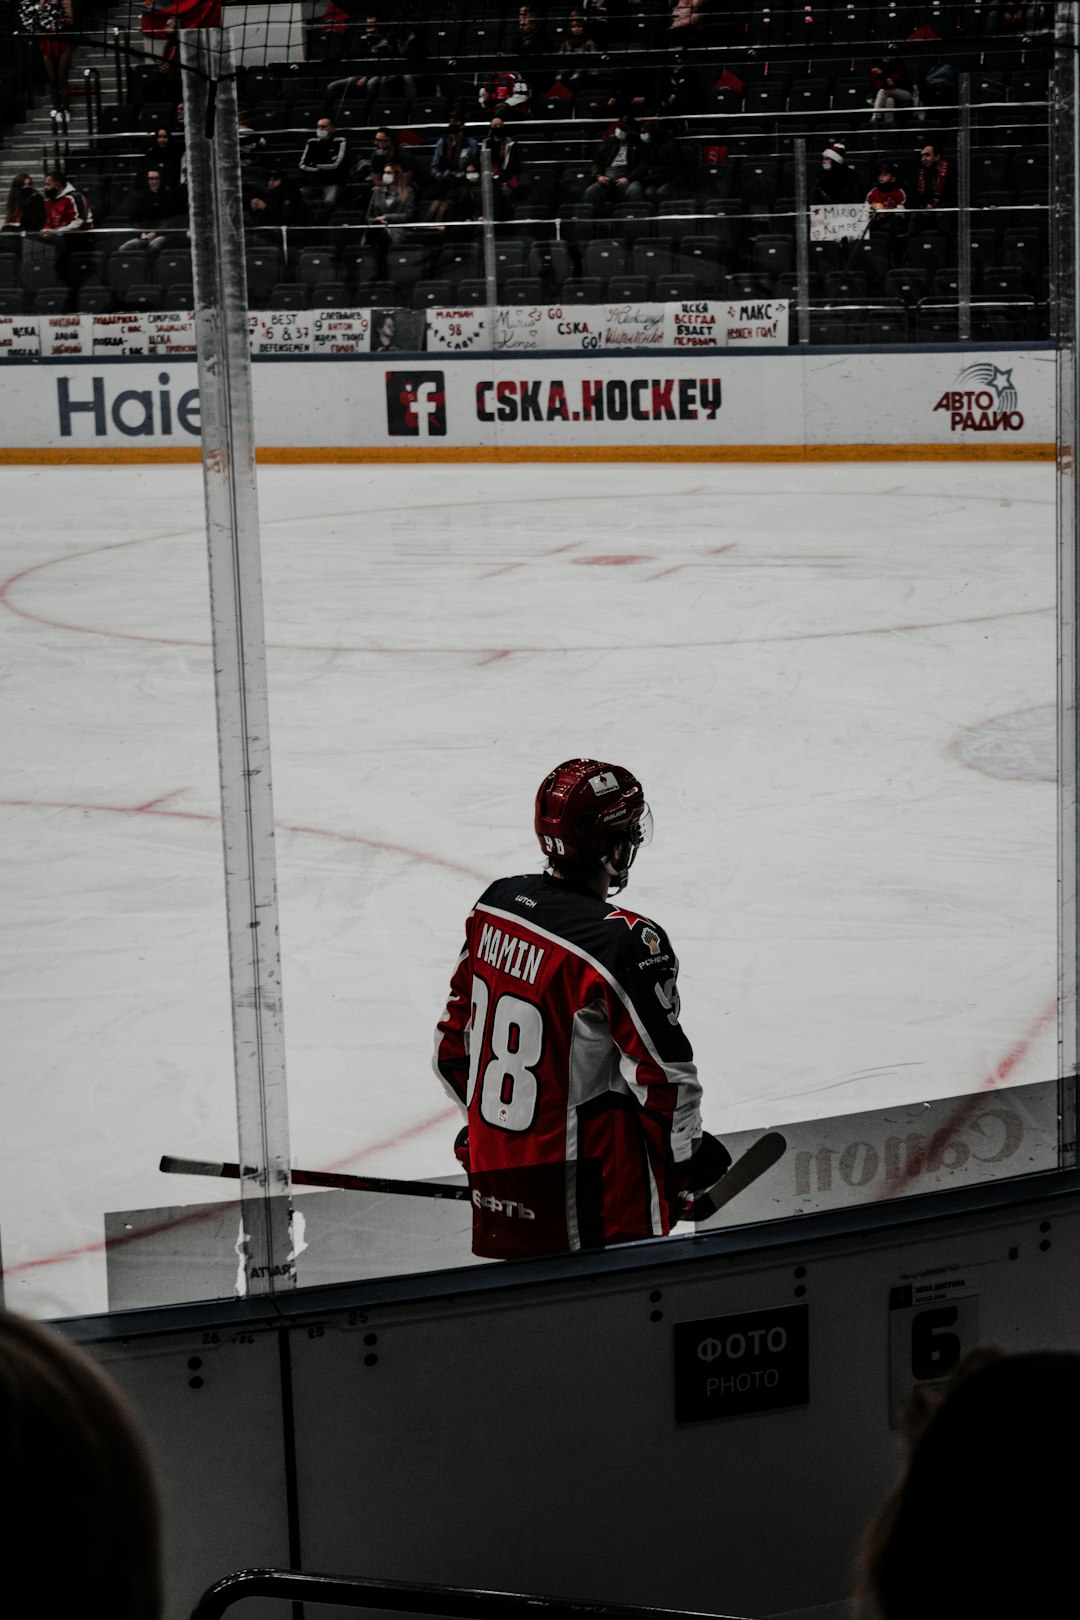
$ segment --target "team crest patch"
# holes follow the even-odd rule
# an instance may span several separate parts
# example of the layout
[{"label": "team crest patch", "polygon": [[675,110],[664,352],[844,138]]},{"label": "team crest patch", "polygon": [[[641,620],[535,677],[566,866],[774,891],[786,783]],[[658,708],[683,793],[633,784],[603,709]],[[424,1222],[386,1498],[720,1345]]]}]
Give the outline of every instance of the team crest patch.
[{"label": "team crest patch", "polygon": [[659,955],[662,942],[659,934],[650,926],[646,924],[642,930],[642,938],[652,956]]},{"label": "team crest patch", "polygon": [[589,785],[596,796],[601,797],[618,790],[619,785],[616,777],[612,771],[601,772],[589,779]]}]

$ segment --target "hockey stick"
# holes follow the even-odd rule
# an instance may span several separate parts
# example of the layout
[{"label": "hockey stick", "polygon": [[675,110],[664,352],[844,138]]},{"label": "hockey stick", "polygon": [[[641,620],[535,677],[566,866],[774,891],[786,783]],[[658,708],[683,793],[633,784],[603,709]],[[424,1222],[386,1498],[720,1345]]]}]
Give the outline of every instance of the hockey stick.
[{"label": "hockey stick", "polygon": [[[309,1171],[293,1169],[290,1175],[294,1184],[328,1188],[388,1193],[469,1202],[470,1194],[468,1187],[424,1181],[398,1180],[327,1172]],[[159,1168],[161,1172],[238,1179],[242,1176],[237,1162],[213,1162],[187,1159],[166,1155],[160,1159]]]},{"label": "hockey stick", "polygon": [[[699,1221],[707,1219],[743,1191],[777,1162],[787,1149],[786,1139],[778,1132],[770,1132],[754,1143],[711,1188],[697,1199],[683,1219]],[[336,1189],[367,1191],[458,1201],[471,1201],[468,1187],[424,1181],[396,1180],[339,1173],[293,1169],[291,1179],[294,1184]],[[158,1164],[161,1172],[233,1179],[241,1179],[239,1163],[194,1160],[164,1155]]]},{"label": "hockey stick", "polygon": [[758,1139],[736,1160],[725,1174],[710,1189],[695,1200],[684,1219],[700,1222],[706,1220],[741,1193],[782,1158],[787,1149],[786,1139],[780,1132],[772,1131]]}]

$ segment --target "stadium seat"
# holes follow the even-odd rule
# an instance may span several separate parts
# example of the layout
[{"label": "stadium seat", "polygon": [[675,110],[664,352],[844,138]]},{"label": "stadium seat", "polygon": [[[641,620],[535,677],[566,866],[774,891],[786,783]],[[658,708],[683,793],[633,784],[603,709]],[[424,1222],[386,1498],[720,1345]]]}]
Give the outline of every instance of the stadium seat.
[{"label": "stadium seat", "polygon": [[885,294],[887,298],[899,301],[908,306],[914,305],[927,296],[930,290],[931,274],[929,270],[920,268],[903,267],[889,270],[885,278]]},{"label": "stadium seat", "polygon": [[[123,252],[115,252],[110,259],[107,268],[107,283],[115,295],[120,306],[126,308],[125,295],[130,286],[148,284],[151,270],[146,252],[142,249],[133,249]],[[189,254],[189,275],[190,279],[190,258]]]},{"label": "stadium seat", "polygon": [[482,270],[482,265],[479,247],[474,243],[450,246],[442,249],[439,262],[439,278],[448,281],[453,285],[463,279],[474,277]]},{"label": "stadium seat", "polygon": [[604,283],[600,278],[583,277],[581,278],[569,278],[564,282],[560,292],[560,302],[564,304],[576,303],[594,305],[602,304]]},{"label": "stadium seat", "polygon": [[839,270],[828,273],[825,278],[825,297],[831,300],[841,300],[849,302],[865,300],[868,292],[867,281],[864,273]]},{"label": "stadium seat", "polygon": [[[134,283],[126,287],[122,295],[118,295],[116,302],[118,307],[126,311],[135,312],[144,312],[164,308],[163,289],[156,284],[146,283]],[[182,309],[191,308],[190,304],[182,304],[178,307]]]},{"label": "stadium seat", "polygon": [[341,308],[349,306],[350,298],[347,284],[341,281],[325,281],[315,284],[312,290],[312,307],[316,309]]},{"label": "stadium seat", "polygon": [[870,312],[858,325],[858,333],[862,342],[869,345],[876,344],[890,344],[904,342],[907,338],[907,318],[902,311],[883,310]]},{"label": "stadium seat", "polygon": [[521,276],[525,274],[528,255],[528,245],[522,238],[495,243],[495,268],[497,281],[501,284],[509,276]]},{"label": "stadium seat", "polygon": [[773,294],[767,278],[747,272],[734,272],[727,275],[725,279],[724,295],[741,301],[750,301],[770,298]]},{"label": "stadium seat", "polygon": [[545,296],[554,295],[571,273],[570,251],[566,243],[556,240],[533,242],[528,255],[528,276],[536,280],[545,290]]},{"label": "stadium seat", "polygon": [[99,283],[82,286],[77,295],[75,308],[80,313],[108,313],[114,308],[114,296],[109,288]]},{"label": "stadium seat", "polygon": [[386,276],[393,286],[410,294],[414,284],[424,276],[427,259],[427,250],[419,245],[406,246],[389,248],[386,258]]},{"label": "stadium seat", "polygon": [[557,211],[561,239],[568,241],[585,241],[593,236],[597,228],[595,211],[590,203],[579,202],[559,204]]},{"label": "stadium seat", "polygon": [[544,296],[539,279],[531,278],[511,278],[505,285],[502,296],[507,305],[539,305],[544,302]]},{"label": "stadium seat", "polygon": [[487,290],[485,281],[474,279],[463,279],[453,290],[453,300],[455,304],[469,308],[479,308],[487,305]]},{"label": "stadium seat", "polygon": [[173,248],[166,246],[160,251],[155,264],[155,280],[163,286],[175,283],[191,283],[193,279],[192,256],[189,249]]},{"label": "stadium seat", "polygon": [[1041,244],[1037,230],[1013,229],[1004,231],[1002,257],[1004,266],[1016,269],[1022,274],[1027,285],[1033,285],[1042,267],[1043,259]]},{"label": "stadium seat", "polygon": [[583,255],[583,269],[586,276],[592,278],[600,278],[606,281],[612,276],[625,273],[626,263],[626,252],[624,244],[615,240],[597,238],[586,243]]},{"label": "stadium seat", "polygon": [[413,285],[412,296],[413,309],[447,307],[454,301],[453,289],[448,281],[434,280],[419,280]]},{"label": "stadium seat", "polygon": [[617,275],[610,280],[607,291],[607,298],[610,303],[617,304],[648,303],[650,298],[650,289],[647,277]]},{"label": "stadium seat", "polygon": [[335,251],[326,248],[310,247],[301,249],[296,258],[295,273],[298,281],[309,286],[314,287],[320,283],[336,279],[338,269]]},{"label": "stadium seat", "polygon": [[283,256],[279,248],[249,248],[245,256],[249,308],[265,307],[263,303],[280,280],[283,268]]},{"label": "stadium seat", "polygon": [[760,235],[754,239],[751,246],[750,269],[752,273],[767,276],[773,280],[782,273],[790,271],[794,266],[794,245],[789,237],[775,235]]},{"label": "stadium seat", "polygon": [[654,278],[652,289],[653,300],[657,302],[677,302],[698,300],[701,296],[701,289],[697,276],[693,274],[663,274]]},{"label": "stadium seat", "polygon": [[21,288],[4,286],[0,288],[0,314],[8,316],[23,314],[23,294]]},{"label": "stadium seat", "polygon": [[922,268],[931,274],[946,264],[948,258],[955,252],[950,242],[936,232],[932,232],[909,239],[906,249],[906,259],[908,268]]},{"label": "stadium seat", "polygon": [[645,202],[620,204],[613,211],[611,217],[612,234],[628,245],[632,245],[643,238],[653,234],[654,230],[656,210],[652,204]]},{"label": "stadium seat", "polygon": [[673,252],[671,240],[667,238],[652,238],[637,242],[632,248],[629,267],[632,275],[652,277],[671,274],[673,269]]},{"label": "stadium seat", "polygon": [[311,297],[311,288],[303,283],[294,283],[280,282],[272,288],[264,307],[272,311],[304,310],[310,307]]},{"label": "stadium seat", "polygon": [[877,237],[868,237],[851,244],[844,252],[846,268],[860,272],[866,276],[868,288],[874,290],[881,289],[890,266],[889,247]]}]

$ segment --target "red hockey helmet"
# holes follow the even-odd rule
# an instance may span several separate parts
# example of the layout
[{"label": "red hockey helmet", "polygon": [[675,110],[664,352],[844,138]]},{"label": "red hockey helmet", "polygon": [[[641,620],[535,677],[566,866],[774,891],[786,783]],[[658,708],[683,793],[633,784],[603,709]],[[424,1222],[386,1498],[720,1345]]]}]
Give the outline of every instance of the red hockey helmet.
[{"label": "red hockey helmet", "polygon": [[543,853],[552,861],[602,863],[616,892],[625,886],[637,849],[652,840],[652,816],[637,778],[623,767],[593,759],[571,759],[554,768],[542,782],[536,798],[534,825]]}]

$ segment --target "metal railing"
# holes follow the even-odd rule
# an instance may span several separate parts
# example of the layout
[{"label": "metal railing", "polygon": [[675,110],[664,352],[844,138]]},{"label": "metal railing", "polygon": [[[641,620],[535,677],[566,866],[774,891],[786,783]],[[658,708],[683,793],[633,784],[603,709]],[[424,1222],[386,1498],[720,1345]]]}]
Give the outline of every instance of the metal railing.
[{"label": "metal railing", "polygon": [[194,1607],[189,1620],[219,1620],[233,1604],[254,1596],[299,1604],[305,1602],[433,1616],[443,1620],[739,1620],[731,1615],[629,1605],[571,1601],[529,1594],[492,1591],[268,1569],[254,1569],[235,1572],[214,1583]]}]

